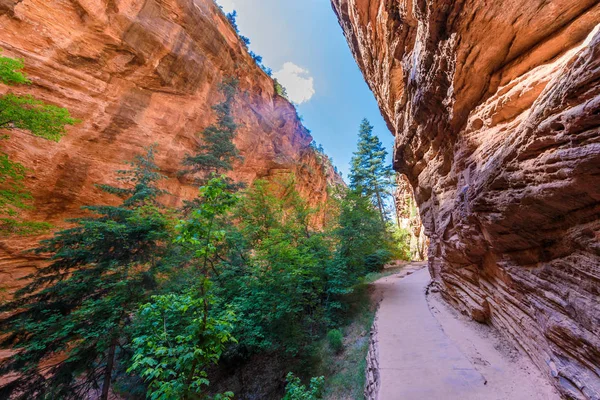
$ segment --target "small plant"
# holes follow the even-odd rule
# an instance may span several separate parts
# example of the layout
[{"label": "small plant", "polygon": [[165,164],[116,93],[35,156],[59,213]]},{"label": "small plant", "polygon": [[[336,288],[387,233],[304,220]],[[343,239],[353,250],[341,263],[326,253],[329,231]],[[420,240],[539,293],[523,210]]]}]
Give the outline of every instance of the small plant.
[{"label": "small plant", "polygon": [[334,330],[330,330],[327,334],[327,339],[330,347],[335,353],[339,353],[342,351],[343,347],[343,336],[342,332],[338,329],[332,329]]},{"label": "small plant", "polygon": [[300,379],[291,372],[286,375],[287,382],[285,395],[282,400],[313,400],[322,399],[322,395],[324,383],[324,378],[323,376],[311,378],[309,387],[307,387],[301,383]]},{"label": "small plant", "polygon": [[280,96],[286,98],[284,99],[288,99],[287,90],[279,83],[277,79],[275,79],[273,80],[274,84],[274,88],[276,93]]}]

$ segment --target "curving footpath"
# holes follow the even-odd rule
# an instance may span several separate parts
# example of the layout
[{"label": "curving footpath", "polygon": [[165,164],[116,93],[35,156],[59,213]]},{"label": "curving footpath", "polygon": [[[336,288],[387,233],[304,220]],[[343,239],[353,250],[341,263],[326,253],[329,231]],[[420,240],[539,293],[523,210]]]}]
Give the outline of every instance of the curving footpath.
[{"label": "curving footpath", "polygon": [[380,383],[378,400],[450,400],[454,399],[467,400],[553,400],[559,398],[550,385],[529,362],[488,327],[464,319],[438,299],[426,297],[425,290],[431,278],[426,267],[404,278],[400,274],[383,278],[374,283],[376,296],[382,298],[377,315],[377,347]]}]

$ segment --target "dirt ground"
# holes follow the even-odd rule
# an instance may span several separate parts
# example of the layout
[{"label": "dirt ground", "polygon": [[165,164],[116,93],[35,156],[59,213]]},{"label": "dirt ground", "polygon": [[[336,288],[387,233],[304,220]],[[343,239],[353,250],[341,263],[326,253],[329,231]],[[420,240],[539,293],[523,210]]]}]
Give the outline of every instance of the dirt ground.
[{"label": "dirt ground", "polygon": [[377,345],[380,377],[379,400],[420,400],[424,399],[467,400],[557,400],[561,398],[545,377],[539,372],[528,358],[522,354],[493,328],[469,320],[447,305],[436,292],[426,295],[426,289],[430,279],[428,271],[422,263],[414,263],[404,267],[400,274],[387,276],[375,282],[374,298],[380,302],[377,317]]}]

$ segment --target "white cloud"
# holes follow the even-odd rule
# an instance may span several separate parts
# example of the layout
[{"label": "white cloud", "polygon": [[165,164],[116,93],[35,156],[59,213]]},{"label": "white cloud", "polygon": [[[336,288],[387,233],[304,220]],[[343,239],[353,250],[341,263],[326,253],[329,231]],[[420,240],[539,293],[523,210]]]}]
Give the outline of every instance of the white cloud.
[{"label": "white cloud", "polygon": [[224,11],[227,13],[229,13],[235,10],[235,2],[232,0],[217,0],[217,3],[221,6],[222,6]]},{"label": "white cloud", "polygon": [[298,66],[291,62],[286,62],[281,70],[272,74],[286,89],[289,99],[293,102],[299,104],[306,102],[311,99],[315,93],[313,77],[308,74],[310,72]]}]

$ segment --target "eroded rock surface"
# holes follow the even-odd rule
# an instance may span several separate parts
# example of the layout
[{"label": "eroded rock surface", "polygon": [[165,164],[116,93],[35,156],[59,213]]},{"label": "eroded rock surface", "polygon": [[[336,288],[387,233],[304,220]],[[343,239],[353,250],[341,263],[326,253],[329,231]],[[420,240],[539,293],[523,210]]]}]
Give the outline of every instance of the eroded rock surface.
[{"label": "eroded rock surface", "polygon": [[578,399],[600,399],[600,3],[596,0],[521,0],[499,1],[477,0],[331,0],[353,52],[396,138],[395,169],[406,175],[414,190],[425,230],[430,239],[429,268],[446,299],[478,321],[491,323],[518,344],[550,378],[565,396]]},{"label": "eroded rock surface", "polygon": [[[212,0],[0,0],[0,47],[6,56],[23,58],[32,86],[10,88],[20,94],[29,93],[50,103],[66,107],[81,123],[69,129],[68,135],[57,144],[39,139],[24,132],[12,132],[10,140],[2,141],[2,150],[31,170],[26,184],[35,197],[35,209],[24,216],[34,220],[42,220],[61,226],[66,218],[82,216],[81,205],[111,203],[119,200],[93,187],[98,183],[115,183],[115,171],[124,168],[124,163],[153,143],[158,145],[157,162],[169,179],[163,182],[171,195],[165,200],[169,205],[176,206],[197,195],[197,188],[178,176],[184,154],[194,151],[198,133],[216,120],[211,107],[222,100],[218,87],[224,77],[238,77],[240,89],[235,101],[234,116],[240,126],[236,143],[245,161],[235,167],[233,177],[246,182],[295,172],[300,192],[315,206],[327,200],[327,183],[341,180],[327,162],[310,148],[311,136],[300,122],[292,105],[274,92],[273,81],[253,62],[225,17]],[[0,242],[0,281],[3,289],[11,290],[20,284],[15,281],[43,261],[30,254],[25,256],[20,251],[32,247],[39,238],[24,239],[19,237]],[[0,85],[0,94],[8,89]]]}]

